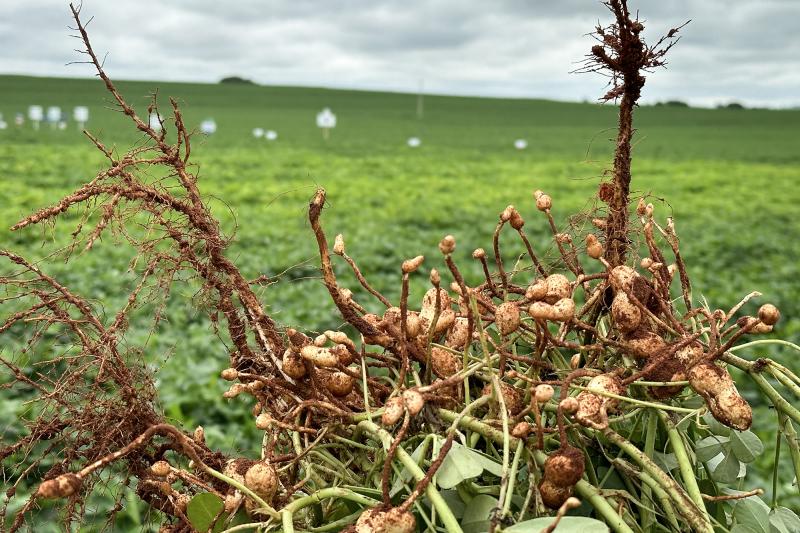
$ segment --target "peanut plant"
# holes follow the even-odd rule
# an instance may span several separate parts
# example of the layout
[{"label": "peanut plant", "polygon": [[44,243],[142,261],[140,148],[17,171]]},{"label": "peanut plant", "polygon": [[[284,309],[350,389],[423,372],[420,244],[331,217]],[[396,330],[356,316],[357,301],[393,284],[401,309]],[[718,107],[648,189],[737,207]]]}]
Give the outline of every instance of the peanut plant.
[{"label": "peanut plant", "polygon": [[[140,279],[122,308],[112,311],[80,296],[46,273],[46,268],[5,249],[0,252],[9,267],[0,278],[5,313],[0,332],[25,339],[19,353],[0,355],[11,387],[30,392],[31,415],[14,441],[0,448],[7,491],[0,518],[9,532],[31,527],[41,508],[59,502],[65,527],[80,526],[90,494],[110,482],[128,486],[161,517],[163,532],[205,531],[512,532],[571,530],[630,532],[681,531],[799,531],[800,519],[780,502],[778,455],[785,444],[795,478],[800,477],[800,450],[795,429],[800,413],[789,398],[800,396],[800,378],[774,360],[743,358],[756,345],[784,341],[749,338],[771,332],[781,317],[774,304],[755,305],[756,291],[718,308],[696,301],[673,218],[662,217],[655,197],[631,194],[631,147],[634,111],[649,69],[664,65],[678,28],[650,47],[642,39],[643,24],[630,16],[625,0],[608,0],[615,22],[595,30],[597,41],[580,70],[608,74],[611,85],[604,100],[620,100],[617,145],[610,179],[601,183],[591,210],[557,221],[557,200],[536,189],[529,207],[508,206],[500,214],[489,245],[471,252],[485,274],[481,280],[465,280],[454,255],[458,239],[444,235],[427,278],[421,275],[424,256],[397,260],[400,301],[393,302],[372,286],[356,260],[348,255],[345,237],[323,229],[326,192],[319,188],[308,203],[308,222],[318,246],[322,280],[344,323],[317,336],[276,322],[253,288],[264,279],[247,279],[225,253],[232,236],[225,235],[200,190],[197,167],[190,162],[192,136],[174,99],[158,129],[136,113],[106,74],[91,45],[78,8],[71,7],[84,52],[118,107],[144,139],[122,155],[87,133],[109,165],[73,193],[19,221],[11,230],[54,223],[67,209],[86,209],[64,257],[88,251],[110,231],[138,250],[129,267]],[[202,426],[192,431],[173,424],[160,412],[151,369],[124,336],[134,310],[148,309],[159,324],[163,305],[179,285],[192,283],[201,288],[193,301],[210,316],[230,355],[219,377],[231,383],[224,396],[235,402],[251,398],[253,424],[264,433],[261,448],[248,456],[229,456],[207,446]],[[764,448],[752,431],[753,413],[727,369],[742,370],[774,410],[779,430],[771,503],[760,500],[764,488],[750,485],[745,468]],[[526,233],[524,212],[534,214],[553,236],[548,242],[533,242]],[[519,239],[527,254],[510,259],[502,251],[508,239]],[[430,285],[421,302],[409,301],[411,283]],[[334,261],[353,272],[346,282],[335,274]],[[358,284],[374,301],[358,301],[351,288]],[[155,98],[147,113],[161,115]],[[122,504],[108,511],[110,526]]]}]

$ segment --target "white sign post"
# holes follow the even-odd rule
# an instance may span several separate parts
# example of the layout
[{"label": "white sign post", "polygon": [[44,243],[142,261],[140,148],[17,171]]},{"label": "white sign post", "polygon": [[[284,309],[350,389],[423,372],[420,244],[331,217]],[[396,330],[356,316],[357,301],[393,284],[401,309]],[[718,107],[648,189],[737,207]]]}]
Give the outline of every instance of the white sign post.
[{"label": "white sign post", "polygon": [[412,148],[415,148],[420,146],[421,144],[421,140],[417,137],[412,137],[407,140],[407,145]]},{"label": "white sign post", "polygon": [[149,116],[149,127],[156,132],[160,132],[162,128],[160,115],[157,113],[151,113]]},{"label": "white sign post", "polygon": [[201,132],[206,135],[211,135],[215,133],[217,129],[217,124],[213,119],[209,118],[202,121],[200,127]]},{"label": "white sign post", "polygon": [[73,119],[76,121],[79,131],[84,129],[85,125],[89,118],[89,111],[88,107],[84,106],[76,106],[73,110]]},{"label": "white sign post", "polygon": [[0,114],[0,130],[4,130],[7,128],[7,124],[3,118],[3,116],[1,112]]},{"label": "white sign post", "polygon": [[34,130],[39,130],[40,122],[44,120],[44,114],[42,106],[36,105],[31,105],[28,109],[28,119],[32,122]]},{"label": "white sign post", "polygon": [[61,108],[57,106],[51,106],[47,108],[47,120],[50,124],[52,129],[56,129],[61,121],[62,113]]},{"label": "white sign post", "polygon": [[268,141],[272,141],[277,140],[278,136],[277,132],[273,130],[267,130],[264,134],[265,139]]},{"label": "white sign post", "polygon": [[23,126],[24,124],[25,119],[23,114],[19,112],[15,114],[15,124],[18,128],[19,127]]},{"label": "white sign post", "polygon": [[321,112],[317,114],[316,119],[317,125],[322,131],[323,138],[327,141],[329,137],[330,130],[336,127],[336,121],[337,123],[336,115],[332,113],[329,108],[324,108]]},{"label": "white sign post", "polygon": [[514,147],[518,150],[523,150],[527,148],[528,144],[526,140],[524,139],[518,139],[514,141]]},{"label": "white sign post", "polygon": [[261,138],[265,135],[264,129],[260,127],[257,127],[252,130],[252,136],[257,139]]}]

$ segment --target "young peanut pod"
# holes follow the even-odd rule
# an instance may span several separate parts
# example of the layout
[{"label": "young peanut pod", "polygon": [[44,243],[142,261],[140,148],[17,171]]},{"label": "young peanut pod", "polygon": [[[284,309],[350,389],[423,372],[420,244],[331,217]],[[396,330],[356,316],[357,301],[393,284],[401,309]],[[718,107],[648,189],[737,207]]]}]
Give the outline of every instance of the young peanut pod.
[{"label": "young peanut pod", "polygon": [[525,297],[532,301],[539,301],[544,299],[547,294],[548,287],[547,283],[545,279],[538,279],[528,286],[526,290]]},{"label": "young peanut pod", "polygon": [[[513,386],[504,382],[500,382],[500,388],[504,403],[507,410],[510,414],[515,415],[519,413],[524,408],[523,399],[523,395]],[[482,393],[485,396],[492,394],[493,388],[493,384],[489,383],[484,386]],[[496,404],[499,405],[499,400]]]},{"label": "young peanut pod", "polygon": [[582,477],[585,470],[585,460],[582,452],[576,448],[569,446],[559,449],[548,457],[544,466],[544,478],[554,485],[561,487],[574,486]]},{"label": "young peanut pod", "polygon": [[568,322],[574,318],[576,306],[574,301],[570,298],[562,298],[553,305],[551,319],[557,322]]},{"label": "young peanut pod", "polygon": [[544,299],[546,303],[553,304],[557,303],[560,299],[570,298],[572,294],[572,287],[567,277],[562,274],[552,274],[545,279],[546,287],[546,292]]},{"label": "young peanut pod", "polygon": [[598,259],[604,255],[604,249],[602,245],[594,234],[588,234],[585,238],[587,255],[594,259]]},{"label": "young peanut pod", "polygon": [[[244,485],[252,491],[266,502],[271,503],[279,487],[279,481],[277,473],[274,467],[266,461],[259,461],[248,468],[244,475]],[[255,514],[260,505],[248,497],[246,502],[246,509],[250,515]]]},{"label": "young peanut pod", "polygon": [[411,416],[416,416],[422,409],[424,407],[425,401],[422,395],[417,391],[413,389],[405,390],[402,395],[403,401]]},{"label": "young peanut pod", "polygon": [[283,353],[282,364],[282,368],[285,373],[294,379],[300,379],[306,375],[306,368],[302,357],[295,352],[293,348],[289,348]]},{"label": "young peanut pod", "polygon": [[407,511],[402,511],[398,508],[391,508],[387,510],[379,508],[373,508],[365,511],[360,515],[355,525],[355,533],[412,533],[417,530],[416,521],[413,514]]},{"label": "young peanut pod", "polygon": [[526,439],[533,430],[533,426],[529,422],[525,421],[521,421],[515,425],[511,432],[511,435],[516,438],[522,439]]},{"label": "young peanut pod", "polygon": [[573,490],[573,486],[560,486],[556,485],[546,478],[543,478],[538,487],[544,505],[551,509],[559,509],[568,498],[572,496]]},{"label": "young peanut pod", "polygon": [[624,337],[625,341],[629,348],[625,352],[637,359],[645,360],[657,355],[667,348],[667,343],[662,337],[651,331],[643,329],[639,329],[629,333]]},{"label": "young peanut pod", "polygon": [[70,496],[79,491],[82,485],[82,479],[73,473],[65,473],[55,478],[46,480],[41,483],[37,489],[36,496],[40,498],[65,498]]},{"label": "young peanut pod", "polygon": [[630,301],[626,292],[620,292],[614,297],[611,308],[611,314],[614,320],[614,324],[621,333],[629,333],[639,328],[642,321],[642,314],[640,308]]},{"label": "young peanut pod", "polygon": [[540,384],[535,387],[533,391],[533,396],[536,402],[540,404],[546,403],[551,400],[554,394],[554,390],[552,386],[548,384]]},{"label": "young peanut pod", "polygon": [[469,338],[468,319],[464,317],[457,317],[455,320],[453,325],[448,332],[446,340],[446,345],[451,348],[458,350],[462,349],[467,345]]},{"label": "young peanut pod", "polygon": [[403,416],[405,408],[405,402],[401,396],[394,396],[388,400],[384,405],[384,411],[381,418],[382,425],[391,426],[397,423]]},{"label": "young peanut pod", "polygon": [[764,304],[759,308],[758,313],[759,320],[763,323],[769,326],[773,326],[779,321],[780,317],[780,313],[779,309],[775,306],[771,304]]},{"label": "young peanut pod", "polygon": [[462,369],[463,363],[459,357],[443,348],[434,345],[431,349],[431,368],[434,374],[438,377],[444,379],[453,375]]},{"label": "young peanut pod", "polygon": [[495,321],[501,334],[506,335],[512,333],[518,329],[520,325],[520,314],[518,306],[515,302],[506,302],[496,307],[495,313]]},{"label": "young peanut pod", "polygon": [[[445,289],[439,289],[440,307],[439,316],[434,329],[434,333],[438,335],[443,333],[452,326],[455,320],[455,312],[451,309],[452,300]],[[430,288],[423,297],[420,315],[421,321],[423,328],[426,332],[432,323],[436,309],[436,288]]]},{"label": "young peanut pod", "polygon": [[333,394],[334,396],[341,397],[347,396],[354,388],[354,379],[349,375],[343,372],[338,371],[323,375],[322,380],[327,390]]},{"label": "young peanut pod", "polygon": [[569,396],[563,400],[559,401],[559,406],[566,415],[571,415],[576,413],[580,407],[580,404],[577,398]]},{"label": "young peanut pod", "polygon": [[577,397],[579,407],[574,418],[582,425],[596,429],[605,429],[608,425],[608,412],[616,408],[619,400],[615,398],[594,394],[593,391],[610,393],[620,395],[624,394],[625,390],[618,377],[610,374],[602,374],[592,378],[587,386],[587,390],[580,393]]},{"label": "young peanut pod", "polygon": [[719,422],[729,427],[742,431],[749,429],[752,423],[752,409],[743,397],[739,394],[734,382],[727,370],[711,362],[706,362],[693,366],[688,373],[689,384],[697,393],[703,397],[712,415]]},{"label": "young peanut pod", "polygon": [[420,256],[404,261],[401,266],[401,269],[404,274],[409,274],[417,270],[424,260],[424,256]]},{"label": "young peanut pod", "polygon": [[300,354],[304,358],[319,367],[335,367],[339,361],[338,357],[329,348],[319,347],[313,345],[309,345],[302,348]]}]

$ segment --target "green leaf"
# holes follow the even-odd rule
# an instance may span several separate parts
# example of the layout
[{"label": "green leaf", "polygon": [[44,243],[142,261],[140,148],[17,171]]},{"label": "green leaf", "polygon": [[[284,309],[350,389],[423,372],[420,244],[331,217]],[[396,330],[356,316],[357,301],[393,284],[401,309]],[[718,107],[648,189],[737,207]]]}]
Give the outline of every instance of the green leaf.
[{"label": "green leaf", "polygon": [[[414,478],[411,473],[405,466],[398,477],[396,477],[390,491],[390,496],[394,496],[400,492],[403,488],[404,483],[409,482]],[[415,449],[412,453],[411,456],[415,463],[419,465],[421,464],[421,460],[427,453],[430,447],[431,439],[426,437]]]},{"label": "green leaf", "polygon": [[653,457],[654,460],[664,471],[668,472],[677,468],[679,465],[674,453],[670,453],[666,454],[661,452],[655,451]]},{"label": "green leaf", "polygon": [[497,499],[488,495],[477,495],[468,502],[461,521],[461,525],[464,533],[484,533],[489,530],[491,516],[490,515],[493,509],[497,507],[498,503]]},{"label": "green leaf", "polygon": [[744,432],[731,431],[730,442],[732,451],[741,462],[746,463],[753,462],[757,457],[763,453],[764,447],[758,436],[749,430]]},{"label": "green leaf", "polygon": [[768,508],[758,497],[751,497],[739,501],[735,506],[733,512],[733,517],[737,524],[747,527],[758,533],[770,533],[770,520]]},{"label": "green leaf", "polygon": [[457,484],[467,479],[478,477],[485,470],[499,476],[502,472],[500,465],[488,457],[460,444],[454,443],[437,473],[437,484],[442,488],[447,489],[455,487]]},{"label": "green leaf", "polygon": [[200,532],[205,532],[210,529],[214,520],[221,512],[224,508],[224,502],[216,495],[209,493],[199,493],[191,499],[187,506],[186,514],[193,528]]},{"label": "green leaf", "polygon": [[729,529],[730,533],[758,533],[758,530],[755,530],[751,527],[739,524],[735,524],[730,530]]},{"label": "green leaf", "polygon": [[707,437],[695,443],[695,452],[699,461],[706,462],[715,457],[723,451],[723,444],[728,443],[730,438],[714,435],[711,436]]},{"label": "green leaf", "polygon": [[442,490],[441,495],[457,519],[462,519],[466,506],[457,491],[453,489],[449,489],[447,490]]},{"label": "green leaf", "polygon": [[738,479],[742,465],[733,453],[728,452],[725,456],[716,466],[713,470],[712,476],[717,481],[723,483],[733,483]]},{"label": "green leaf", "polygon": [[800,518],[791,510],[785,507],[778,507],[770,511],[769,516],[769,520],[772,532],[779,533],[795,533],[800,531]]},{"label": "green leaf", "polygon": [[711,413],[707,413],[707,414],[703,416],[703,419],[709,427],[709,429],[713,434],[721,436],[727,436],[731,433],[731,429],[716,420]]},{"label": "green leaf", "polygon": [[[608,525],[598,520],[586,517],[566,516],[559,523],[556,529],[557,533],[600,533],[609,531]],[[554,517],[543,517],[535,519],[521,522],[503,530],[508,533],[539,533],[553,523]]]}]

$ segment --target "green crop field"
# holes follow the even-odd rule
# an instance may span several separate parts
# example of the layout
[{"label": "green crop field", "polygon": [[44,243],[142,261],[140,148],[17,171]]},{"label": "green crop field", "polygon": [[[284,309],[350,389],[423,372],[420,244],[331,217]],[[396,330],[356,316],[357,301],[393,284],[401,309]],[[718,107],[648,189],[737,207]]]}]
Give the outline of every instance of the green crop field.
[{"label": "green crop field", "polygon": [[[616,116],[615,106],[533,100],[425,96],[424,119],[416,118],[416,95],[302,88],[135,82],[120,82],[121,92],[144,114],[150,93],[157,90],[163,115],[168,115],[168,95],[180,101],[187,122],[197,127],[202,119],[213,116],[219,128],[215,136],[195,136],[191,158],[200,169],[200,186],[232,240],[228,254],[251,279],[263,274],[275,281],[260,292],[277,321],[319,331],[338,325],[318,274],[315,242],[305,216],[307,202],[318,185],[327,189],[330,205],[322,220],[329,234],[343,233],[350,254],[373,284],[391,298],[399,298],[400,260],[420,254],[428,257],[412,291],[416,299],[424,292],[430,267],[442,268],[437,242],[448,232],[458,239],[457,255],[468,282],[480,279],[470,252],[477,246],[489,248],[498,213],[509,203],[519,207],[535,245],[548,243],[546,222],[532,203],[531,191],[542,188],[553,197],[557,222],[594,206],[593,195],[610,162]],[[633,187],[638,194],[653,193],[658,217],[674,216],[697,299],[705,297],[712,308],[728,309],[754,289],[780,307],[784,317],[774,335],[795,343],[800,336],[800,110],[717,110],[645,105],[636,111]],[[0,112],[11,125],[0,134],[0,226],[6,228],[36,208],[52,203],[102,170],[105,159],[71,123],[66,131],[13,127],[13,116],[32,104],[61,106],[68,114],[76,104],[90,107],[88,129],[107,144],[123,150],[143,139],[114,108],[100,81],[0,76]],[[140,347],[151,364],[159,366],[158,381],[164,412],[184,425],[204,424],[210,443],[228,450],[253,446],[253,434],[231,432],[224,421],[250,417],[245,402],[224,404],[218,372],[227,366],[227,347],[213,335],[208,318],[194,308],[197,287],[190,282],[177,285],[161,321],[153,332],[145,308],[129,331],[128,344]],[[124,303],[132,279],[126,272],[132,252],[110,233],[90,253],[75,252],[72,262],[54,261],[44,268],[76,291],[103,305],[108,316]],[[69,210],[58,225],[0,232],[0,246],[38,260],[66,245],[83,212]],[[326,143],[313,119],[324,106],[338,115],[338,125]],[[25,410],[22,398],[4,398],[0,423],[4,428]],[[770,354],[797,371],[797,353],[771,347]],[[249,135],[254,126],[277,130],[279,139],[271,143]],[[754,430],[765,437],[767,462],[775,442],[757,416]],[[0,337],[0,350],[11,353],[18,347],[14,338]],[[423,145],[413,150],[404,143],[409,136],[420,136]],[[518,151],[511,145],[516,138],[528,139],[528,150]],[[360,294],[343,263],[337,272]],[[509,262],[522,248],[509,241]]]}]

